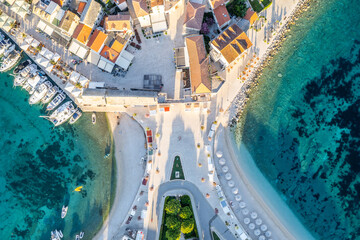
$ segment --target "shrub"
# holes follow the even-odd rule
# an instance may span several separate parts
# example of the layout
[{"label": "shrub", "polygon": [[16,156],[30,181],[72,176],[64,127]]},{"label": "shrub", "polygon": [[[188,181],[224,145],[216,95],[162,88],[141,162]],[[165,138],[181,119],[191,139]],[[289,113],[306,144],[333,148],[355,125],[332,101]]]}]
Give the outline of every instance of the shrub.
[{"label": "shrub", "polygon": [[174,199],[170,200],[170,201],[166,203],[165,207],[165,211],[169,214],[175,215],[179,213],[181,206],[179,201],[175,199]]},{"label": "shrub", "polygon": [[246,1],[244,0],[233,0],[228,6],[227,8],[230,14],[235,15],[235,16],[243,18],[246,14],[246,12],[248,8],[246,5]]},{"label": "shrub", "polygon": [[177,230],[169,229],[167,230],[165,235],[168,240],[179,240],[181,235],[181,234],[180,230]]},{"label": "shrub", "polygon": [[180,230],[181,226],[181,223],[179,219],[174,215],[170,215],[166,217],[166,227],[170,229],[176,230]]},{"label": "shrub", "polygon": [[191,203],[190,197],[188,195],[184,195],[180,197],[181,204],[184,206],[189,206]]},{"label": "shrub", "polygon": [[193,231],[194,227],[194,219],[192,218],[184,220],[183,221],[181,225],[181,232],[185,234],[191,233]]},{"label": "shrub", "polygon": [[182,208],[179,214],[179,217],[183,219],[189,219],[193,215],[191,210],[189,206],[186,206]]}]

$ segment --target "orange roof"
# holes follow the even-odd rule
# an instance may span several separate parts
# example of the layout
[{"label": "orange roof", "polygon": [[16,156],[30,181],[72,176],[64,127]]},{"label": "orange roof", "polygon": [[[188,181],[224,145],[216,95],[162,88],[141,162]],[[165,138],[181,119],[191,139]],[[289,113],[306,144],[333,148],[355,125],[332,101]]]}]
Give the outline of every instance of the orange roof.
[{"label": "orange roof", "polygon": [[117,15],[112,15],[105,17],[105,19],[104,26],[107,31],[112,31],[110,30],[117,31],[125,31],[131,29],[131,23],[130,21],[131,19],[129,14],[122,14],[124,15],[119,14]]},{"label": "orange roof", "polygon": [[164,3],[164,1],[162,0],[151,0],[151,7],[160,6],[158,5],[163,5]]},{"label": "orange roof", "polygon": [[77,13],[82,14],[83,11],[85,7],[87,2],[80,2],[78,6]]},{"label": "orange roof", "polygon": [[124,47],[126,42],[126,41],[123,43],[122,43],[117,40],[115,40],[112,45],[111,48],[115,50],[115,51],[120,53]]},{"label": "orange roof", "polygon": [[107,37],[107,35],[101,31],[96,29],[90,38],[89,42],[87,44],[88,48],[89,47],[96,52],[99,52],[101,47],[104,43]]},{"label": "orange roof", "polygon": [[248,8],[248,9],[245,16],[244,15],[244,19],[248,20],[250,23],[251,26],[258,18],[258,17],[257,13],[250,8]]},{"label": "orange roof", "polygon": [[105,58],[109,60],[114,63],[115,63],[115,62],[119,55],[119,52],[118,52],[111,48],[107,46],[104,46],[104,47],[101,52],[100,55]]},{"label": "orange roof", "polygon": [[225,5],[225,4],[219,6],[213,10],[215,17],[219,27],[221,28],[222,27],[228,22],[230,21],[230,17]]},{"label": "orange roof", "polygon": [[219,6],[224,4],[225,6],[225,1],[223,0],[211,0],[211,7],[214,9],[218,7]]},{"label": "orange roof", "polygon": [[63,6],[63,1],[61,0],[51,0],[57,4],[61,7]]},{"label": "orange roof", "polygon": [[190,69],[190,73],[191,89],[192,93],[200,94],[203,93],[211,93],[211,84],[208,67],[209,65],[209,59],[207,56],[205,48],[203,36],[199,35],[200,36],[188,37],[186,39],[186,44],[189,57]]},{"label": "orange roof", "polygon": [[133,0],[132,2],[134,10],[135,13],[137,17],[145,16],[149,14],[149,9],[148,9],[146,0]]},{"label": "orange roof", "polygon": [[92,29],[86,25],[85,25],[81,23],[81,24],[78,25],[75,30],[72,37],[76,39],[80,42],[84,44],[86,44],[87,41],[91,33]]},{"label": "orange roof", "polygon": [[238,25],[234,24],[233,24],[224,31],[215,39],[211,42],[214,47],[218,49],[229,64],[237,58],[244,51],[252,46],[252,44],[245,32],[242,31]]}]

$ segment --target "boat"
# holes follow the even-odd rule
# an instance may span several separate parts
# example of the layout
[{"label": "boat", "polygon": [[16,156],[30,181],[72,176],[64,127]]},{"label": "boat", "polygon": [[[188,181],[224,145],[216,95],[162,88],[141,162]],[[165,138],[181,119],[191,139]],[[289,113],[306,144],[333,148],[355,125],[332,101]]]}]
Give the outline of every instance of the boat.
[{"label": "boat", "polygon": [[27,81],[23,84],[22,88],[29,92],[30,95],[32,95],[35,91],[38,86],[39,85],[47,80],[47,78],[43,76],[44,77],[40,77],[38,74],[34,74],[36,75],[32,77],[27,79]]},{"label": "boat", "polygon": [[61,230],[58,231],[60,237],[63,238],[63,234]]},{"label": "boat", "polygon": [[96,124],[96,115],[94,112],[92,115],[92,124]]},{"label": "boat", "polygon": [[79,240],[80,238],[80,236],[78,235],[76,235],[75,240]]},{"label": "boat", "polygon": [[17,74],[26,67],[31,64],[31,63],[30,59],[27,60],[21,63],[14,69],[13,73],[16,74]]},{"label": "boat", "polygon": [[72,124],[74,124],[82,115],[82,113],[80,109],[78,107],[75,113],[74,113],[70,119],[69,123]]},{"label": "boat", "polygon": [[37,104],[43,98],[44,98],[48,91],[48,87],[46,83],[46,82],[42,83],[36,88],[36,89],[29,99],[29,103],[30,105]]},{"label": "boat", "polygon": [[4,72],[9,70],[16,65],[17,62],[21,59],[21,55],[18,51],[14,51],[8,56],[6,58],[3,62],[0,68],[0,72]]},{"label": "boat", "polygon": [[78,187],[73,191],[80,192],[83,187],[84,186],[80,186]]},{"label": "boat", "polygon": [[53,230],[55,231],[51,231],[51,240],[60,240],[63,236],[62,232],[57,230]]},{"label": "boat", "polygon": [[65,207],[64,205],[62,208],[61,218],[65,218],[66,215],[68,210],[68,206]]},{"label": "boat", "polygon": [[4,51],[3,55],[4,57],[8,57],[10,53],[12,53],[15,49],[16,48],[15,44],[14,44],[10,42],[10,46],[9,44],[8,46]]},{"label": "boat", "polygon": [[37,66],[34,64],[30,64],[22,70],[15,76],[14,81],[14,87],[19,86],[23,86],[23,85],[28,78],[29,78],[35,74],[37,70]]},{"label": "boat", "polygon": [[76,110],[72,102],[73,101],[68,101],[60,106],[52,113],[48,119],[56,126],[58,126],[62,124],[68,120],[74,114]]},{"label": "boat", "polygon": [[51,100],[56,94],[59,90],[60,89],[56,86],[54,86],[50,83],[52,82],[47,81],[44,83],[48,83],[48,89],[49,89],[47,93],[44,98],[42,98],[41,102],[44,104],[49,103]]},{"label": "boat", "polygon": [[46,111],[50,111],[56,108],[60,103],[64,101],[66,97],[65,93],[61,92],[47,105]]},{"label": "boat", "polygon": [[5,51],[11,47],[13,45],[9,39],[6,39],[2,41],[0,47],[0,56],[4,55]]},{"label": "boat", "polygon": [[81,240],[83,238],[84,234],[84,232],[80,232],[79,236]]}]

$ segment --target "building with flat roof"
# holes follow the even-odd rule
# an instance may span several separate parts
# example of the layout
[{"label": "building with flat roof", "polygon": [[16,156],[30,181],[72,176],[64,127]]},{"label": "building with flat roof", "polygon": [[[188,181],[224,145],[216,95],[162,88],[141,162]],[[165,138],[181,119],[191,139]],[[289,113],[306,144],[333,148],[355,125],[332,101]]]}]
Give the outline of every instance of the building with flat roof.
[{"label": "building with flat roof", "polygon": [[103,16],[103,13],[102,8],[100,4],[94,0],[88,0],[88,1],[82,13],[80,18],[80,22],[86,25],[92,29],[94,29],[95,28],[97,24],[99,24]]},{"label": "building with flat roof", "polygon": [[133,0],[132,2],[135,14],[140,23],[141,27],[147,27],[151,26],[150,13],[149,9],[147,5],[147,1],[145,0]]},{"label": "building with flat roof", "polygon": [[185,38],[185,43],[187,50],[188,60],[189,58],[190,73],[191,91],[193,95],[200,95],[208,93],[211,93],[212,88],[209,73],[209,59],[207,56],[205,48],[204,40],[202,35],[197,36],[189,37]]},{"label": "building with flat roof", "polygon": [[65,14],[60,23],[59,27],[65,35],[72,36],[80,20],[79,16],[72,12],[68,10],[65,13]]}]

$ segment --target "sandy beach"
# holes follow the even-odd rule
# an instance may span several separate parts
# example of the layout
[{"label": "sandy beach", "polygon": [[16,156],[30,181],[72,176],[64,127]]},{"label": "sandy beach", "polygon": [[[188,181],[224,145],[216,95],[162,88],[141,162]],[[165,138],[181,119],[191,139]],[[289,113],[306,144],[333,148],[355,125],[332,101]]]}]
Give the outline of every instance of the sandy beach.
[{"label": "sandy beach", "polygon": [[252,196],[259,204],[272,221],[284,234],[287,239],[315,239],[311,234],[303,225],[291,210],[286,203],[270,184],[257,167],[249,152],[247,150],[244,144],[241,144],[239,149],[236,144],[235,139],[233,139],[229,128],[225,128],[223,136],[228,149],[229,154],[236,171],[245,185],[246,185]]},{"label": "sandy beach", "polygon": [[142,164],[140,164],[141,159],[146,153],[144,146],[145,142],[145,138],[143,130],[140,125],[126,114],[107,113],[107,115],[113,136],[115,149],[114,154],[116,159],[117,177],[116,195],[108,217],[104,222],[101,229],[94,238],[95,240],[111,239],[114,237],[121,237],[124,231],[121,227],[139,189],[144,172],[144,168]]}]

